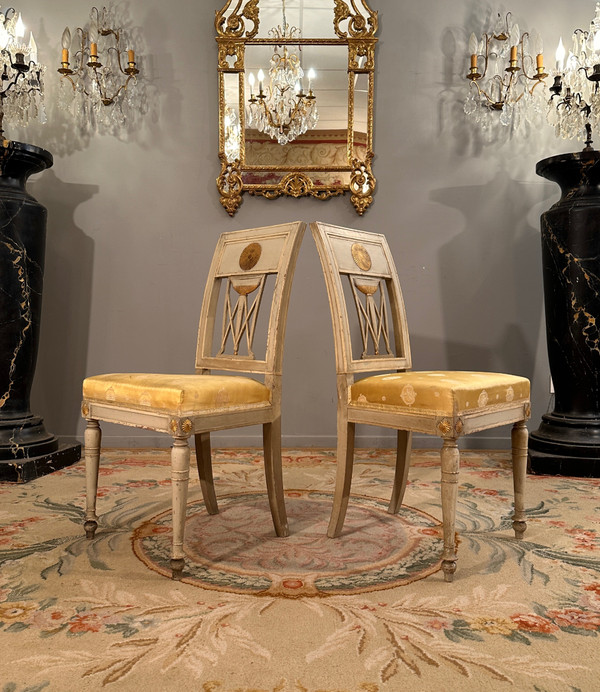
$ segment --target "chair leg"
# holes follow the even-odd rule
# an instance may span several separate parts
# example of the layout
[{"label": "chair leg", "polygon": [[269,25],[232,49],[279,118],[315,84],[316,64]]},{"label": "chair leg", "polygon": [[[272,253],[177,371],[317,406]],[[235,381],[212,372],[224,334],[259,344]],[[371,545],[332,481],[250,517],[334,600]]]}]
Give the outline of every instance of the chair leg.
[{"label": "chair leg", "polygon": [[281,448],[281,419],[278,417],[270,423],[263,424],[263,440],[265,473],[268,497],[275,531],[278,537],[289,537],[289,529],[284,499],[282,469]]},{"label": "chair leg", "polygon": [[397,514],[402,504],[403,499],[407,483],[410,461],[412,441],[412,432],[398,429],[397,434],[397,444],[395,474],[391,498],[388,510],[389,514]]},{"label": "chair leg", "polygon": [[333,538],[338,537],[342,531],[347,509],[351,486],[354,456],[354,446],[355,424],[350,422],[338,415],[336,484],[332,511],[327,533],[328,537]]},{"label": "chair leg", "polygon": [[213,515],[219,512],[217,500],[215,492],[212,468],[210,432],[195,434],[195,448],[196,460],[203,499],[208,514]]},{"label": "chair leg", "polygon": [[460,455],[456,439],[444,439],[441,451],[441,491],[444,546],[442,561],[442,566],[445,582],[451,582],[455,571],[457,562],[455,532],[456,511],[458,484],[458,475],[460,463]]},{"label": "chair leg", "polygon": [[170,565],[172,572],[172,578],[177,580],[181,579],[184,565],[184,554],[183,550],[187,497],[189,477],[190,455],[190,449],[187,438],[175,437],[171,452],[171,467],[173,531],[172,554]]},{"label": "chair leg", "polygon": [[86,507],[84,525],[85,534],[87,539],[93,539],[98,525],[98,519],[96,513],[96,504],[98,480],[101,442],[101,429],[98,421],[88,419],[84,436],[85,446],[86,492]]},{"label": "chair leg", "polygon": [[524,421],[519,421],[513,425],[511,436],[512,440],[512,452],[514,495],[514,512],[512,524],[517,539],[522,539],[527,527],[525,519],[524,494],[526,475],[527,456],[528,444],[528,432]]}]

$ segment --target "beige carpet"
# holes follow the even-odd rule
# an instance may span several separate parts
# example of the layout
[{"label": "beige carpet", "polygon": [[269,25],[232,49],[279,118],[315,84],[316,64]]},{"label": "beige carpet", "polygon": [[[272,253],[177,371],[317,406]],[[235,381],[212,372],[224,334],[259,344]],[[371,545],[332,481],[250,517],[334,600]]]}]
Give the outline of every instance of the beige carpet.
[{"label": "beige carpet", "polygon": [[458,528],[460,536],[458,567],[453,584],[445,584],[439,569],[440,532],[439,471],[437,452],[414,452],[405,504],[397,518],[385,514],[392,474],[390,452],[358,453],[349,518],[342,537],[334,541],[324,538],[336,470],[331,450],[286,450],[284,473],[291,537],[276,540],[270,523],[260,452],[230,449],[216,454],[215,470],[221,514],[208,518],[201,503],[197,480],[191,484],[185,580],[178,584],[163,576],[169,548],[170,498],[168,451],[113,451],[103,456],[99,504],[100,528],[93,542],[83,539],[84,462],[25,485],[0,484],[0,692],[104,690],[199,690],[205,692],[381,692],[389,690],[512,690],[588,692],[600,690],[600,480],[530,477],[527,486],[528,531],[523,542],[515,542],[509,523],[512,495],[508,456],[503,453],[464,453],[460,479]]}]

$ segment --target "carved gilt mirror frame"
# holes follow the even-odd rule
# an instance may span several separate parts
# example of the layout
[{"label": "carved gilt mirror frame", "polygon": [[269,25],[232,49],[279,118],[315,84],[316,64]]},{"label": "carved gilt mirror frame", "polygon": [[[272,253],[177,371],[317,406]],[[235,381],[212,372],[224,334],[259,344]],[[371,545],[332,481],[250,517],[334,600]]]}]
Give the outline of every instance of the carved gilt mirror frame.
[{"label": "carved gilt mirror frame", "polygon": [[[301,36],[286,37],[270,34],[266,38],[259,33],[261,2],[272,11],[272,0],[227,0],[223,8],[216,12],[215,23],[218,47],[219,100],[219,156],[222,171],[216,181],[221,203],[230,216],[234,215],[242,201],[242,193],[274,199],[284,195],[295,197],[311,196],[323,200],[350,192],[352,205],[360,216],[372,204],[376,181],[372,173],[373,147],[373,113],[376,33],[378,25],[378,13],[370,9],[366,0],[320,0],[324,13],[331,6],[331,37],[314,38]],[[342,66],[337,73],[342,87],[344,116],[347,102],[347,118],[337,130],[310,130],[286,145],[281,145],[267,135],[247,127],[249,94],[247,65],[251,66],[249,54],[261,46],[267,46],[271,52],[284,45],[299,52],[313,50],[307,46],[318,46],[329,52],[329,46],[337,47],[335,57]],[[328,65],[333,52],[325,54],[325,65],[315,65],[317,71]],[[288,0],[288,6],[295,3],[304,9],[303,0]],[[311,1],[303,12],[308,13],[317,5]],[[319,104],[319,85],[315,83],[315,95]]]}]

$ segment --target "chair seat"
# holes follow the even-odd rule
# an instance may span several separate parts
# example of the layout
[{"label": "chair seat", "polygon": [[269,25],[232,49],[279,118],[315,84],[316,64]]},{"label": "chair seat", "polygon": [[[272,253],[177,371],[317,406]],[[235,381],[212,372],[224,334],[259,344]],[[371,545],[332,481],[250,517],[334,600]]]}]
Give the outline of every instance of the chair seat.
[{"label": "chair seat", "polygon": [[266,403],[270,402],[270,390],[263,384],[249,377],[221,375],[186,375],[123,373],[100,375],[86,378],[83,383],[83,397],[87,400],[114,405],[154,411],[163,411],[178,415],[197,413],[228,408],[243,405]]},{"label": "chair seat", "polygon": [[529,400],[530,385],[529,380],[523,377],[499,373],[460,371],[410,371],[406,372],[375,375],[359,380],[350,387],[350,406],[370,407],[388,410],[392,409],[404,412],[428,413],[437,416],[453,416],[473,412],[484,412],[489,409]]}]

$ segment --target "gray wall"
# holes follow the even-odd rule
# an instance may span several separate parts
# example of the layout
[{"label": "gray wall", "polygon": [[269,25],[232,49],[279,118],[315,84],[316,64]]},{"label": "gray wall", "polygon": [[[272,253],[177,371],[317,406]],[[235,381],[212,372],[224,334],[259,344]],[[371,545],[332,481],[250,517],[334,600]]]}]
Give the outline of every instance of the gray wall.
[{"label": "gray wall", "polygon": [[[46,79],[50,124],[8,134],[54,152],[55,166],[32,181],[29,188],[49,211],[43,325],[32,406],[56,435],[81,437],[83,429],[79,411],[81,381],[86,375],[118,371],[188,372],[193,367],[196,327],[204,281],[216,239],[224,231],[299,219],[316,220],[385,233],[395,254],[407,304],[415,369],[487,369],[518,373],[533,379],[533,430],[549,401],[549,377],[545,344],[538,215],[558,198],[558,187],[535,176],[535,161],[582,145],[556,140],[549,127],[528,137],[484,146],[461,113],[468,67],[464,41],[472,30],[480,33],[488,5],[471,0],[405,2],[372,0],[380,15],[375,121],[376,127],[374,172],[379,183],[374,203],[362,219],[356,215],[347,197],[323,202],[310,199],[268,201],[247,197],[233,220],[222,210],[214,182],[219,170],[217,155],[217,77],[213,19],[224,0],[133,0],[127,7],[132,21],[146,38],[142,64],[154,90],[153,110],[142,127],[124,142],[108,136],[82,137],[55,107],[62,28],[84,24],[89,8],[74,0],[26,0],[17,7],[38,38],[41,60],[49,64]],[[335,445],[335,387],[332,339],[325,288],[312,238],[307,235],[299,258],[289,314],[284,379],[284,445]],[[536,27],[545,39],[546,64],[551,66],[559,32],[566,38],[576,26],[588,26],[595,3],[519,0],[516,18],[524,27]],[[160,444],[160,439],[137,430],[106,425],[104,440],[109,447]],[[217,436],[217,444],[259,444],[260,430],[251,428]],[[364,428],[358,431],[358,444],[392,445],[390,430]],[[507,444],[507,429],[470,443],[496,447]]]}]

